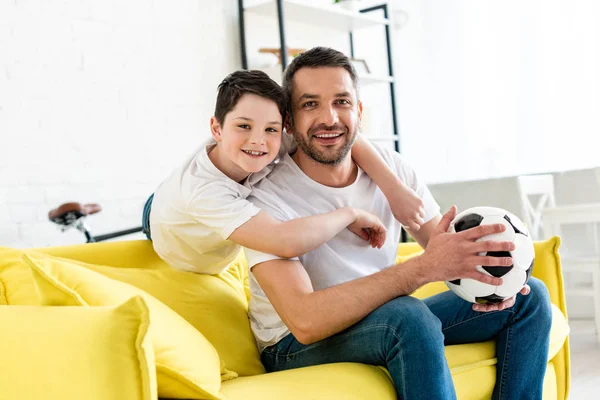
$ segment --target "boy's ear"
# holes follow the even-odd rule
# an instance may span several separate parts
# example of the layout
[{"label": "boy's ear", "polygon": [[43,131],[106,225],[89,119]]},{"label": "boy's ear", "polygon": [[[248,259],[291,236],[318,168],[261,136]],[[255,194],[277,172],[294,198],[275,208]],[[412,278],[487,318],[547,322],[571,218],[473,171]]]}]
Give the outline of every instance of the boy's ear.
[{"label": "boy's ear", "polygon": [[215,141],[219,142],[222,140],[221,135],[221,127],[215,116],[212,116],[210,120],[210,124],[211,134]]}]

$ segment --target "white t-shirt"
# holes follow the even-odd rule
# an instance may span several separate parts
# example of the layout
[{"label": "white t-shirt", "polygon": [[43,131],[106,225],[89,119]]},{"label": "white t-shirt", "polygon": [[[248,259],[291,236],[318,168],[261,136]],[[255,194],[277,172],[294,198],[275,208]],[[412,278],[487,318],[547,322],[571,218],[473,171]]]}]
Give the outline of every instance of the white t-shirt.
[{"label": "white t-shirt", "polygon": [[[173,268],[199,273],[217,274],[223,271],[235,258],[241,249],[239,245],[228,239],[235,229],[242,225],[259,212],[258,208],[246,200],[251,191],[252,185],[261,179],[272,170],[274,162],[257,173],[251,174],[242,185],[231,179],[214,166],[208,155],[208,151],[217,144],[212,138],[206,142],[162,183],[155,192],[150,215],[150,226],[153,246],[158,255]],[[280,152],[280,156],[295,148],[293,136],[284,133]]]},{"label": "white t-shirt", "polygon": [[[322,185],[308,178],[287,153],[270,174],[254,186],[248,200],[277,219],[284,220],[324,213],[346,206],[362,209],[370,212],[379,217],[388,230],[386,242],[381,249],[372,249],[368,243],[346,229],[341,232],[325,244],[299,258],[310,278],[315,291],[376,273],[394,264],[401,230],[400,224],[394,217],[386,198],[370,177],[359,168],[355,182],[344,188],[334,188]],[[252,273],[252,267],[262,262],[279,258],[278,256],[245,249],[250,268],[249,279],[251,295],[249,310],[251,325],[261,352],[264,348],[276,343],[290,332],[273,307]],[[415,172],[398,153],[382,149],[378,145],[374,145],[385,161],[404,183],[412,188],[423,199],[426,223],[437,215],[440,209],[425,184],[419,180]]]}]

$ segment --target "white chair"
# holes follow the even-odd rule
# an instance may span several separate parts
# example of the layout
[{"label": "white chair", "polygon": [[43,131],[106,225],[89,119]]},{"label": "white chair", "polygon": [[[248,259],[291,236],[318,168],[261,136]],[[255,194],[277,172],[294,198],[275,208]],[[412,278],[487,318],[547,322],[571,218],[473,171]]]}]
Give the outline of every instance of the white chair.
[{"label": "white chair", "polygon": [[[576,296],[592,297],[593,301],[594,313],[593,313],[596,326],[596,334],[600,342],[600,244],[597,233],[592,237],[594,241],[594,246],[588,252],[572,254],[568,249],[561,251],[561,258],[565,273],[572,272],[582,272],[591,275],[591,285],[583,287],[579,286],[566,287],[566,294]],[[549,208],[542,210],[543,229],[545,239],[555,235],[561,236],[561,226],[572,224],[592,224],[595,228],[600,221],[600,203],[589,203],[585,204],[568,205]]]},{"label": "white chair", "polygon": [[522,211],[522,217],[531,235],[534,240],[539,240],[542,232],[542,209],[556,206],[554,187],[554,180],[552,174],[541,174],[539,175],[526,175],[517,177],[518,188],[521,201]]}]

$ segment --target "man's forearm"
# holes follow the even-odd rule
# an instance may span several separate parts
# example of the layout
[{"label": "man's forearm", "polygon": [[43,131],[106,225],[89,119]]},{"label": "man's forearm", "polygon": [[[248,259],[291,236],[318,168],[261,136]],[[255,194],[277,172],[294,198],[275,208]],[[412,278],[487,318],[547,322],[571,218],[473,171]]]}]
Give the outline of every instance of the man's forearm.
[{"label": "man's forearm", "polygon": [[306,344],[312,343],[337,333],[347,328],[361,320],[378,307],[397,297],[410,294],[429,280],[425,273],[427,269],[423,267],[419,256],[400,265],[396,265],[372,275],[321,290],[305,294],[296,303],[298,307],[293,313],[293,319],[298,332],[293,332],[299,341]]}]

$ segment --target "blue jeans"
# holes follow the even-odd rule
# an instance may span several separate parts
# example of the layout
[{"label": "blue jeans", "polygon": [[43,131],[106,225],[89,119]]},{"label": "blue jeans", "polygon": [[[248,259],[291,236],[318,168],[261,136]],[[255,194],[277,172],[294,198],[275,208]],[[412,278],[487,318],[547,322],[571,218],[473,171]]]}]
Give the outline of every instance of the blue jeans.
[{"label": "blue jeans", "polygon": [[142,231],[146,236],[148,240],[151,240],[150,219],[150,213],[154,194],[152,194],[147,200],[144,206],[142,220]]},{"label": "blue jeans", "polygon": [[493,394],[493,399],[521,400],[542,398],[542,387],[547,361],[552,316],[548,291],[543,282],[531,277],[528,283],[532,287],[529,296],[518,295],[515,306],[507,310],[485,313],[473,311],[470,304],[449,291],[421,300],[408,296],[399,297],[378,308],[358,323],[335,335],[310,345],[300,344],[291,333],[274,345],[266,348],[261,355],[261,360],[269,372],[320,364],[340,362],[355,362],[386,367],[390,373],[399,399],[443,400],[457,398],[444,352],[444,345],[452,345],[486,341],[496,339],[497,367],[496,383]]}]

